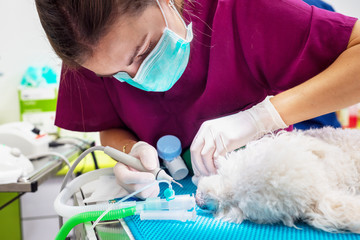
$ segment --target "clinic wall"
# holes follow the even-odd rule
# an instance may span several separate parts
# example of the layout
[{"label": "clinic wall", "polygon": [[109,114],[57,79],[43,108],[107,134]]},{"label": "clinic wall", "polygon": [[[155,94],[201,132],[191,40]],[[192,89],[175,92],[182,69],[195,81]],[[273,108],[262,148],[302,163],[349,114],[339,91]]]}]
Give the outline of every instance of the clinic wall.
[{"label": "clinic wall", "polygon": [[49,44],[41,27],[36,10],[34,0],[0,0],[0,124],[12,121],[17,121],[20,119],[17,89],[21,81],[22,76],[26,70],[28,66],[42,66],[47,65],[51,67],[57,72],[59,71],[61,62],[51,49]]},{"label": "clinic wall", "polygon": [[[19,120],[19,109],[17,91],[21,78],[28,66],[39,66],[48,65],[54,68],[55,71],[59,72],[61,62],[52,50],[41,27],[36,11],[34,0],[0,0],[0,124],[7,122]],[[334,7],[336,11],[352,16],[360,18],[360,0],[325,0]]]},{"label": "clinic wall", "polygon": [[360,1],[358,0],[323,0],[326,2],[330,4],[334,7],[335,11],[338,12],[343,13],[343,14],[359,18],[360,20]]}]

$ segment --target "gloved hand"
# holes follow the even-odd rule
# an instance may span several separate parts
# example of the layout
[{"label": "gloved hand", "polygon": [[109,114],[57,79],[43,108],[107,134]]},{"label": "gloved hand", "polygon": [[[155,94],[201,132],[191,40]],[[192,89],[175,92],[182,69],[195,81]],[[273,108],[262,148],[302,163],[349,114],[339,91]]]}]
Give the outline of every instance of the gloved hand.
[{"label": "gloved hand", "polygon": [[[114,166],[114,173],[117,179],[117,183],[130,193],[134,192],[147,185],[155,181],[155,177],[152,173],[146,172],[141,172],[119,162]],[[146,169],[152,170],[159,166],[158,154],[155,148],[147,143],[142,141],[140,141],[134,144],[129,154],[134,157],[138,158]],[[160,189],[158,184],[154,184],[154,185],[150,187],[135,196],[142,198],[155,197],[159,194]]]},{"label": "gloved hand", "polygon": [[216,173],[216,160],[221,156],[225,156],[225,154],[245,145],[251,141],[259,138],[268,133],[282,128],[286,128],[287,126],[283,121],[275,108],[269,100],[272,96],[268,96],[266,99],[249,109],[235,114],[211,120],[205,121],[201,126],[190,147],[192,165],[194,172],[195,178],[203,175],[207,176]]}]

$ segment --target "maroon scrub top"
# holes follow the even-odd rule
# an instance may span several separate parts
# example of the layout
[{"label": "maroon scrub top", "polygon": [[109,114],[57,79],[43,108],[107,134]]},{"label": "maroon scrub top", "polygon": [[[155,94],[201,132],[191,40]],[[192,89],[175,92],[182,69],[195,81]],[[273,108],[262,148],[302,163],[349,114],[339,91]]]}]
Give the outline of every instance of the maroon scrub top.
[{"label": "maroon scrub top", "polygon": [[100,78],[87,69],[71,70],[63,67],[59,91],[55,125],[65,129],[85,132],[105,130],[112,128],[124,128],[133,132],[139,139],[154,145],[161,136],[171,134],[179,137],[184,148],[189,147],[203,121],[235,113],[247,109],[263,100],[268,95],[273,95],[302,83],[326,68],[346,49],[350,35],[356,19],[332,12],[312,7],[300,0],[197,0],[190,3],[185,1],[183,14],[185,21],[193,23],[194,38],[191,44],[190,59],[185,72],[174,86],[168,92],[147,92],[112,78]]}]

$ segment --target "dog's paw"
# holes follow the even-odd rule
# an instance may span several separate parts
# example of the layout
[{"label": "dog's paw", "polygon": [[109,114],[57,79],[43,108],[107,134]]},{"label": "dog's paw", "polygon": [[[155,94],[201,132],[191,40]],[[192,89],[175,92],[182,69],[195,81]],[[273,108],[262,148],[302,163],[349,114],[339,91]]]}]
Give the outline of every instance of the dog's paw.
[{"label": "dog's paw", "polygon": [[239,223],[238,224],[242,223],[244,219],[243,214],[243,212],[239,208],[232,206],[231,207],[221,208],[220,207],[214,215],[215,219],[219,219],[229,222]]}]

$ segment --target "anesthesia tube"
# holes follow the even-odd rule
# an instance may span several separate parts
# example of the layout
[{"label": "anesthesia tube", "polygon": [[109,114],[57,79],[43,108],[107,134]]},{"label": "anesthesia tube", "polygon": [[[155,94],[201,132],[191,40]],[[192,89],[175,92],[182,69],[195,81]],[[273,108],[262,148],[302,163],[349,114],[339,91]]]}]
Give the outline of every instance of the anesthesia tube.
[{"label": "anesthesia tube", "polygon": [[[89,172],[85,174],[81,175],[73,180],[61,191],[57,197],[54,202],[54,207],[56,212],[61,216],[66,217],[70,217],[76,214],[84,212],[93,211],[104,211],[109,207],[110,203],[94,205],[80,206],[71,206],[66,204],[71,197],[77,192],[78,192],[83,185],[89,182],[97,179],[101,176],[106,175],[113,174],[112,168],[103,168],[105,169],[100,169]],[[123,205],[119,208],[128,207]]]},{"label": "anesthesia tube", "polygon": [[[77,225],[81,223],[90,221],[94,221],[104,212],[102,211],[90,211],[92,212],[88,212],[80,213],[72,217],[62,226],[55,239],[56,240],[64,240],[72,229]],[[110,211],[107,215],[103,217],[103,220],[111,220],[118,219],[133,215],[136,211],[136,206],[132,207],[120,209]]]},{"label": "anesthesia tube", "polygon": [[[111,210],[104,215],[104,211],[96,211],[86,212],[80,213],[71,217],[61,228],[56,237],[55,240],[62,240],[66,238],[69,233],[76,225],[84,222],[95,221],[94,226],[99,219],[105,220],[113,220],[122,218],[137,214],[140,215],[140,220],[174,220],[186,222],[187,220],[194,221],[196,218],[195,203],[194,198],[187,195],[182,195],[180,200],[176,201],[176,199],[170,200],[169,202],[173,202],[183,203],[179,205],[177,204],[167,204],[166,200],[158,198],[155,198],[148,201],[148,199],[144,202],[135,206],[119,209]],[[161,210],[163,208],[168,208],[169,211],[165,211]],[[187,211],[187,209],[194,209],[191,211]],[[156,209],[158,210],[151,210]]]}]

